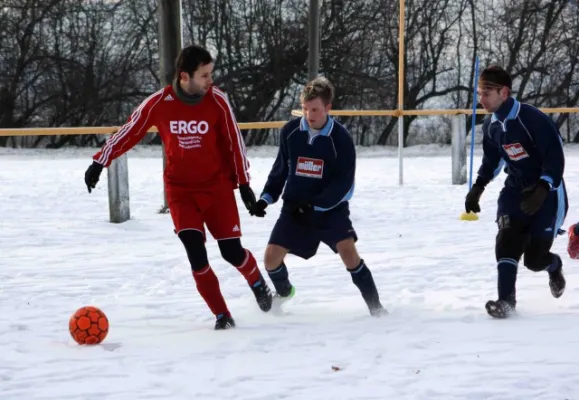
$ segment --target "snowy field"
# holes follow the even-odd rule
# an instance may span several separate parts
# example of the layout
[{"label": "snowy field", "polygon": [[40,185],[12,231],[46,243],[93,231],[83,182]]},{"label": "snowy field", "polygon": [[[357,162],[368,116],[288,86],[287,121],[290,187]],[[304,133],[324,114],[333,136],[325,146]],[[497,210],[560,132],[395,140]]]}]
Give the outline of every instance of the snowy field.
[{"label": "snowy field", "polygon": [[[109,224],[106,173],[90,196],[82,180],[93,150],[61,150],[43,151],[0,149],[0,400],[83,400],[208,399],[212,400],[433,399],[579,399],[579,264],[566,256],[566,237],[560,236],[553,247],[562,255],[568,283],[565,295],[556,301],[549,293],[547,273],[534,274],[521,266],[518,281],[518,315],[510,320],[492,320],[484,310],[485,301],[496,297],[496,272],[494,253],[496,200],[504,173],[483,194],[481,220],[474,222],[459,221],[467,186],[451,186],[450,147],[425,146],[408,149],[404,164],[405,185],[399,188],[397,150],[365,149],[359,151],[356,194],[351,205],[360,253],[372,270],[389,317],[377,319],[370,318],[360,295],[338,257],[322,245],[318,256],[306,262],[291,256],[286,259],[297,296],[284,307],[285,315],[262,314],[242,276],[220,258],[215,241],[208,241],[209,257],[239,328],[215,333],[213,317],[197,294],[184,251],[173,231],[170,216],[156,213],[163,202],[160,149],[139,148],[129,153],[132,221],[122,224]],[[77,346],[68,334],[68,318],[79,307],[90,303],[104,309],[112,325],[105,343],[91,347]],[[260,261],[280,206],[275,204],[264,219],[252,218],[242,209],[243,242]],[[567,146],[567,181],[571,206],[564,228],[578,218],[579,188],[579,147]],[[274,158],[271,149],[250,150],[254,191],[260,192]],[[481,161],[478,149],[475,166]]]}]

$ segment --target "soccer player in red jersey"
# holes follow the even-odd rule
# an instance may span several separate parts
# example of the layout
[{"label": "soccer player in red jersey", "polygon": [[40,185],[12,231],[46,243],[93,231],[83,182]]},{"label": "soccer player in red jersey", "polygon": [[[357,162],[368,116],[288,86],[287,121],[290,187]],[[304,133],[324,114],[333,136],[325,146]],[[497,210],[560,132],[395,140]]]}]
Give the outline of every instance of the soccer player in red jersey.
[{"label": "soccer player in red jersey", "polygon": [[90,193],[98,181],[103,168],[137,144],[145,135],[151,126],[156,126],[164,145],[166,154],[166,166],[164,172],[164,181],[167,200],[176,233],[183,244],[190,262],[198,291],[216,317],[215,330],[234,328],[235,323],[222,295],[217,277],[209,264],[205,244],[206,239],[204,224],[218,242],[221,255],[245,277],[255,296],[259,307],[264,311],[269,311],[272,304],[272,295],[252,253],[242,246],[240,222],[234,191],[238,187],[245,206],[249,211],[255,206],[256,198],[250,186],[249,167],[244,142],[231,106],[224,92],[213,85],[212,74],[214,61],[208,50],[196,45],[183,48],[177,60],[175,78],[173,82],[145,99],[133,112],[127,122],[113,135],[108,139],[102,149],[94,155],[92,164],[85,173],[85,182]]}]

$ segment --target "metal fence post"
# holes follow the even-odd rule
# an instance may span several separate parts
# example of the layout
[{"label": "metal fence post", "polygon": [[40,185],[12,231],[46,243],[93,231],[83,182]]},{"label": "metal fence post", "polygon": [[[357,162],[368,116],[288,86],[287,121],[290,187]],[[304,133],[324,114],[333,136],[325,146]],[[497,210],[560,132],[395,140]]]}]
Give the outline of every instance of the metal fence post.
[{"label": "metal fence post", "polygon": [[308,44],[308,80],[312,80],[317,77],[319,73],[320,53],[320,7],[319,0],[309,0],[309,14],[308,37],[309,37]]},{"label": "metal fence post", "polygon": [[466,158],[466,116],[462,114],[452,116],[452,135],[451,139],[452,149],[452,184],[457,185],[461,185],[467,183]]},{"label": "metal fence post", "polygon": [[[175,69],[175,62],[182,48],[183,43],[182,14],[182,7],[181,0],[157,0],[159,24],[159,31],[158,35],[159,43],[160,71],[161,85],[166,86],[172,82]],[[168,208],[167,199],[164,186],[163,188],[164,198],[160,213],[168,213]],[[165,169],[166,163],[166,155],[164,145],[163,146],[163,170]]]},{"label": "metal fence post", "polygon": [[115,223],[121,223],[130,219],[129,185],[127,155],[126,153],[112,161],[112,162],[108,168],[108,188],[109,204],[110,222]]}]

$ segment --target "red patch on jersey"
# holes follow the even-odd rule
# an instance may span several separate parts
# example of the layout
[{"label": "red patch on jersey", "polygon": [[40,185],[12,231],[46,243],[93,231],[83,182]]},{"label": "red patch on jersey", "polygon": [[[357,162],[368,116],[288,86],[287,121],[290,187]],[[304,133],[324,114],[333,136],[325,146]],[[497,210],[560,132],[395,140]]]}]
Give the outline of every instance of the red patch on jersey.
[{"label": "red patch on jersey", "polygon": [[298,157],[297,162],[296,170],[295,174],[299,176],[322,179],[323,174],[323,170],[324,162],[323,160],[306,157]]},{"label": "red patch on jersey", "polygon": [[526,151],[523,146],[519,143],[515,143],[511,144],[507,144],[503,145],[503,147],[505,151],[511,160],[516,161],[529,157],[528,153]]}]

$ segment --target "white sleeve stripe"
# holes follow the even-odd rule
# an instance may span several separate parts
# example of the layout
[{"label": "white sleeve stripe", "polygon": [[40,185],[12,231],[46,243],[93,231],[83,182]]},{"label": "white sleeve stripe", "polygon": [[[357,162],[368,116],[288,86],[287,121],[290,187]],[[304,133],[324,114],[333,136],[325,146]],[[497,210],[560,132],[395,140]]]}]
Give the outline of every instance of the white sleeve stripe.
[{"label": "white sleeve stripe", "polygon": [[[238,170],[235,152],[233,152],[233,142],[229,134],[227,135],[229,139],[231,144],[230,146],[230,150],[234,153],[233,160],[235,169],[235,173],[237,177],[238,182],[239,180],[239,176],[237,170]],[[216,100],[216,101],[219,106],[223,111],[225,113],[227,112],[217,99]],[[229,133],[229,123],[227,118],[225,118],[226,126],[227,124],[226,128]],[[244,174],[246,175],[245,171]]]},{"label": "white sleeve stripe", "polygon": [[[248,160],[247,160],[245,147],[241,133],[237,126],[234,114],[224,94],[217,89],[213,88],[213,93],[217,96],[216,101],[226,114],[229,112],[229,114],[233,122],[237,138],[237,144],[243,163],[243,171],[245,179],[249,182],[249,177],[247,173],[248,166]],[[228,110],[225,109],[218,98],[221,97],[227,106]],[[228,132],[231,132],[229,125],[229,118],[225,118]],[[231,146],[230,150],[233,150],[233,140],[231,139],[231,135],[227,135],[230,138]],[[234,161],[236,168],[236,175],[237,173],[237,163],[234,155]]]},{"label": "white sleeve stripe", "polygon": [[108,162],[113,147],[120,139],[126,135],[126,131],[130,129],[136,122],[139,118],[143,107],[149,100],[151,96],[144,100],[140,105],[131,115],[131,121],[123,125],[116,134],[112,136],[110,140],[107,141],[101,154],[101,155],[97,161],[98,162],[104,165]]},{"label": "white sleeve stripe", "polygon": [[[214,87],[214,92],[223,98],[227,106],[233,121],[237,121],[236,120],[233,110],[229,101],[226,94],[218,88]],[[236,131],[240,136],[240,138],[243,139],[241,132],[237,124],[235,124],[235,127]],[[240,140],[240,144],[245,151],[245,146],[243,140]]]},{"label": "white sleeve stripe", "polygon": [[[150,96],[143,101],[139,107],[135,110],[131,116],[131,121],[122,126],[121,128],[113,138],[106,143],[102,153],[97,162],[104,165],[108,162],[114,145],[118,143],[127,133],[139,120],[143,109],[155,96],[161,94],[165,89],[161,89]],[[151,111],[153,107],[152,106],[144,121],[144,123],[148,120]],[[163,97],[159,95],[159,98],[155,104]]]},{"label": "white sleeve stripe", "polygon": [[240,148],[240,152],[244,161],[245,169],[249,169],[249,164],[247,159],[247,155],[243,137],[236,122],[236,119],[231,106],[224,92],[214,87],[213,89],[214,93],[218,95],[223,98],[228,108],[232,121],[234,121],[234,127],[237,134],[238,144]]},{"label": "white sleeve stripe", "polygon": [[244,142],[243,137],[236,123],[236,119],[231,106],[226,96],[223,92],[216,88],[214,88],[214,92],[223,99],[229,111],[232,121],[234,121],[234,127],[236,131],[238,141],[238,145],[240,150],[244,164],[245,169],[249,169],[249,164],[247,158],[246,150]]},{"label": "white sleeve stripe", "polygon": [[143,101],[139,107],[133,113],[131,117],[131,122],[125,124],[119,131],[111,141],[105,145],[105,149],[100,158],[105,160],[101,164],[106,164],[109,160],[112,150],[113,146],[121,140],[133,126],[135,126],[141,117],[142,110],[153,100],[155,96],[159,96],[157,100],[149,110],[143,122],[143,124],[147,122],[152,110],[157,103],[161,100],[163,96],[164,89],[161,89],[150,96]]},{"label": "white sleeve stripe", "polygon": [[143,123],[146,123],[154,106],[159,102],[162,97],[160,95],[164,92],[163,88],[145,99],[137,109],[132,113],[130,122],[124,124],[116,134],[111,139],[107,141],[99,158],[97,161],[99,164],[106,165],[108,162],[113,148],[131,129],[140,119],[143,108],[151,102],[155,96],[159,96],[159,97],[153,106],[149,110]]}]

